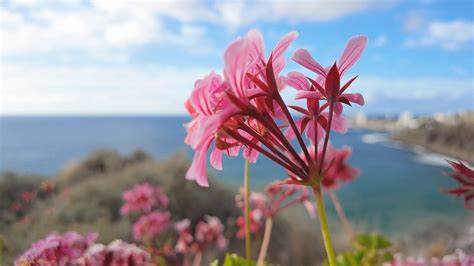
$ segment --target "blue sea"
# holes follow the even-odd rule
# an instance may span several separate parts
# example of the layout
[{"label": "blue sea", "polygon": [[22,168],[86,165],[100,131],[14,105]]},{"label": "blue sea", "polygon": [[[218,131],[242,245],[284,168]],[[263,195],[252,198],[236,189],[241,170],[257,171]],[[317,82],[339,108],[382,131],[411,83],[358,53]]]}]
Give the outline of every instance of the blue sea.
[{"label": "blue sea", "polygon": [[[336,192],[351,221],[356,225],[366,229],[382,231],[386,233],[415,231],[429,223],[449,223],[455,226],[473,220],[473,215],[468,213],[463,207],[463,201],[438,192],[441,187],[448,187],[456,185],[444,174],[449,171],[441,156],[427,153],[417,149],[407,149],[388,140],[388,136],[384,133],[361,130],[350,130],[346,135],[333,135],[332,144],[337,147],[348,145],[352,147],[353,154],[349,161],[362,171],[362,175]],[[191,158],[192,152],[184,143],[185,131],[182,125],[188,119],[184,117],[0,117],[0,171],[9,170],[53,176],[66,165],[83,158],[93,151],[100,149],[113,149],[128,155],[137,149],[143,149],[158,159],[165,158],[178,151],[186,151]],[[260,189],[269,181],[285,178],[285,173],[278,166],[264,158],[260,158],[256,165],[251,165],[251,180],[253,189]],[[224,171],[210,170],[212,174],[228,184],[238,185],[242,182],[243,160],[234,158],[224,160]],[[334,211],[329,207],[330,212],[334,215]]]}]

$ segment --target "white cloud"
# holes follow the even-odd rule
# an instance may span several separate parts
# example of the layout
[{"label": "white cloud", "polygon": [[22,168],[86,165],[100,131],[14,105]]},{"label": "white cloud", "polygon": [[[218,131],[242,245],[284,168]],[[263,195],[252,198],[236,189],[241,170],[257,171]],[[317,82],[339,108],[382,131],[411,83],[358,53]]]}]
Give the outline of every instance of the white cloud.
[{"label": "white cloud", "polygon": [[472,45],[474,38],[474,23],[470,21],[458,20],[452,21],[434,21],[429,23],[426,28],[421,33],[417,33],[418,36],[407,40],[405,44],[410,47],[427,47],[431,46],[435,47],[439,47],[446,50],[455,50]]},{"label": "white cloud", "polygon": [[[367,10],[390,5],[397,0],[380,1],[376,0],[340,1],[321,0],[313,1],[291,1],[287,0],[273,1],[260,0],[256,1],[220,1],[210,2],[197,0],[142,2],[138,4],[131,1],[94,1],[90,4],[77,3],[63,4],[40,4],[35,1],[17,0],[25,8],[19,9],[14,5],[1,7],[1,37],[9,42],[3,42],[2,52],[4,56],[34,53],[42,53],[55,52],[61,49],[77,49],[94,54],[105,54],[104,50],[117,49],[128,49],[147,44],[179,45],[185,47],[188,52],[197,54],[210,53],[212,49],[203,49],[202,44],[210,45],[210,41],[206,38],[206,32],[202,25],[212,24],[223,28],[234,29],[258,22],[276,22],[281,21],[293,23],[312,21],[327,21]],[[176,22],[171,28],[169,20]]]},{"label": "white cloud", "polygon": [[[128,49],[145,44],[181,45],[191,52],[195,50],[202,52],[202,49],[195,43],[209,43],[205,35],[205,31],[194,23],[193,27],[186,26],[183,31],[180,27],[173,30],[163,24],[163,18],[158,15],[164,12],[161,6],[169,10],[170,14],[180,18],[185,16],[181,13],[172,12],[168,4],[163,2],[158,2],[154,4],[133,5],[132,3],[107,1],[92,7],[75,4],[70,5],[69,8],[59,7],[40,7],[33,9],[26,13],[13,9],[1,8],[1,35],[3,40],[8,40],[8,42],[2,42],[2,52],[4,56],[23,54],[57,52],[62,49],[78,49],[91,54],[103,54],[112,49]],[[114,3],[122,3],[122,5],[111,5]],[[192,37],[192,41],[189,41],[188,37]],[[196,11],[193,15],[199,15]]]},{"label": "white cloud", "polygon": [[0,94],[0,114],[140,114],[171,114],[184,112],[183,104],[193,88],[194,81],[207,73],[208,69],[185,69],[176,67],[148,66],[134,67],[130,66],[86,67],[68,67],[36,66],[9,64],[2,64],[2,80]]},{"label": "white cloud", "polygon": [[387,36],[384,34],[383,34],[379,36],[374,40],[374,46],[377,47],[381,47],[385,46],[385,45],[387,42]]},{"label": "white cloud", "polygon": [[258,21],[265,21],[269,22],[282,21],[295,23],[302,22],[328,21],[335,20],[341,17],[364,11],[393,5],[397,1],[393,0],[382,1],[370,0],[346,1],[316,0],[314,1],[308,1],[296,0],[298,1],[285,0],[271,1],[262,0],[258,1],[232,1],[228,2],[224,1],[216,3],[215,6],[223,23],[227,25],[231,28],[235,28],[248,25]]}]

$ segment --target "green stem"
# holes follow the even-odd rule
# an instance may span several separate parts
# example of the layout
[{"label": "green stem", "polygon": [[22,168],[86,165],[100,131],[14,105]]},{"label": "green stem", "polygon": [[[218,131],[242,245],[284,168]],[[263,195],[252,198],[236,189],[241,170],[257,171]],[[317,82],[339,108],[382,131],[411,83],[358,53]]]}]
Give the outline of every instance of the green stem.
[{"label": "green stem", "polygon": [[330,236],[330,232],[328,226],[326,214],[325,207],[320,187],[318,186],[313,186],[313,190],[315,195],[317,208],[319,216],[321,228],[322,233],[325,247],[330,266],[336,266],[336,260],[333,249]]},{"label": "green stem", "polygon": [[246,258],[247,266],[251,266],[251,243],[250,222],[250,200],[249,179],[249,161],[247,160],[245,161],[244,176],[244,189],[245,219],[245,240],[246,254]]}]

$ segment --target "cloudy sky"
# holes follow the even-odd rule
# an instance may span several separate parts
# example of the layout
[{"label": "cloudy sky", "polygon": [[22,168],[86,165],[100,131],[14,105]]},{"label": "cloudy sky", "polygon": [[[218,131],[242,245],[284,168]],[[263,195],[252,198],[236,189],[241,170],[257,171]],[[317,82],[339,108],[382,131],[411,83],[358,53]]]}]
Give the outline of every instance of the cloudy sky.
[{"label": "cloudy sky", "polygon": [[[423,114],[474,109],[474,41],[473,0],[448,1],[434,0],[412,1],[395,0],[237,1],[135,1],[131,3],[119,1],[50,1],[2,0],[0,9],[1,27],[1,67],[0,114],[40,115],[45,114],[184,114],[183,103],[192,89],[194,81],[213,69],[219,72],[223,65],[222,54],[229,42],[253,28],[261,30],[265,37],[267,49],[271,48],[283,34],[294,29],[301,35],[286,53],[288,59],[297,46],[306,48],[325,66],[338,58],[348,38],[356,33],[369,36],[369,45],[364,55],[349,74],[360,76],[351,89],[365,94],[367,105],[363,108],[354,108],[353,112],[363,111],[373,114],[394,114],[405,111]],[[286,71],[301,70],[295,63],[290,62]],[[285,97],[292,97],[288,91]]]}]

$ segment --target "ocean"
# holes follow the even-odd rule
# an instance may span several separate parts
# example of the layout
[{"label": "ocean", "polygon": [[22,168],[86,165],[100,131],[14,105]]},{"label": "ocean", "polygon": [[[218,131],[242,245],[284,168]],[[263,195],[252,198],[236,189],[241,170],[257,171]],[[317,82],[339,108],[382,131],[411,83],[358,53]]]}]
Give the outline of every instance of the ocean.
[{"label": "ocean", "polygon": [[[474,217],[465,210],[461,199],[457,199],[439,192],[440,187],[450,187],[456,185],[445,174],[449,169],[441,156],[427,153],[419,149],[410,150],[390,141],[385,133],[362,130],[350,130],[346,135],[334,134],[331,141],[335,147],[347,145],[352,147],[353,153],[350,159],[351,164],[361,170],[362,174],[354,181],[345,185],[336,192],[351,221],[357,226],[372,230],[390,233],[416,231],[430,222],[434,224],[443,223],[453,226],[460,225]],[[100,149],[113,149],[128,155],[137,149],[142,149],[159,159],[168,157],[177,151],[186,151],[191,159],[192,152],[184,143],[185,131],[182,125],[189,119],[185,117],[153,117],[0,117],[0,171],[7,170],[53,176],[66,165],[83,158],[93,151]],[[251,188],[258,190],[271,181],[285,178],[285,172],[277,165],[261,156],[256,165],[251,166]],[[237,185],[241,184],[243,171],[243,159],[233,158],[224,160],[224,171],[209,171],[227,184]],[[333,208],[329,207],[330,215],[335,216]]]}]

